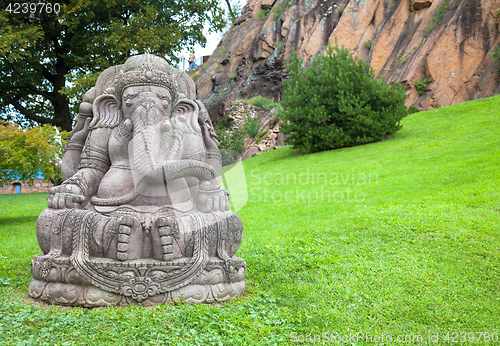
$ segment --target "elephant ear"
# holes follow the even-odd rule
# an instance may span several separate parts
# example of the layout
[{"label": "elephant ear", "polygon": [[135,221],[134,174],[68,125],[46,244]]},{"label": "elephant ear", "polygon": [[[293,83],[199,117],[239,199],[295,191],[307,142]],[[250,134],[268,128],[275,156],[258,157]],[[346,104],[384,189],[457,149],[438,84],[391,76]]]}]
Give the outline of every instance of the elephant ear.
[{"label": "elephant ear", "polygon": [[196,87],[192,79],[186,72],[182,72],[178,80],[180,87],[181,92],[184,94],[187,99],[191,100],[195,100],[196,96]]},{"label": "elephant ear", "polygon": [[93,104],[93,119],[90,125],[90,129],[105,127],[112,128],[116,126],[121,122],[122,118],[120,109],[116,98],[114,95],[106,94],[100,96],[96,98]]},{"label": "elephant ear", "polygon": [[186,98],[181,98],[177,103],[175,107],[174,114],[175,117],[182,116],[186,119],[186,124],[188,129],[192,129],[198,133],[201,133],[201,129],[199,125],[198,120],[200,109],[197,103],[193,101]]}]

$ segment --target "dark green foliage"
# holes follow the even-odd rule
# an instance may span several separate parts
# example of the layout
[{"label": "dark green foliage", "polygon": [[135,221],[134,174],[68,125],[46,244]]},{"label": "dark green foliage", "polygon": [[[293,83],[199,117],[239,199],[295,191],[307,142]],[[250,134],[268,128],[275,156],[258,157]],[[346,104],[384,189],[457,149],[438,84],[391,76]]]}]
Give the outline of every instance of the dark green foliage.
[{"label": "dark green foliage", "polygon": [[244,148],[244,143],[245,127],[239,127],[232,121],[226,118],[222,118],[217,124],[214,129],[217,136],[217,140],[220,142],[219,147],[222,157],[222,162],[224,166],[235,162],[238,158],[241,152]]},{"label": "dark green foliage", "polygon": [[[177,54],[184,49],[191,49],[197,44],[203,45],[207,42],[202,30],[208,23],[211,31],[219,31],[225,26],[224,13],[217,0],[189,1],[158,0],[152,1],[120,0],[93,1],[89,0],[70,0],[59,2],[60,10],[57,14],[39,6],[37,11],[7,11],[7,3],[16,4],[2,0],[0,10],[0,119],[11,120],[26,125],[49,123],[68,131],[72,130],[72,118],[77,114],[82,96],[94,84],[100,72],[111,66],[124,63],[128,57],[136,54],[151,53],[164,57],[172,63],[178,60]],[[28,0],[16,3],[29,4]]]},{"label": "dark green foliage", "polygon": [[247,122],[244,127],[245,133],[250,135],[251,137],[255,137],[257,134],[260,127],[260,123],[258,119],[256,118],[249,118],[247,121]]},{"label": "dark green foliage", "polygon": [[286,1],[282,1],[280,5],[276,6],[271,12],[274,16],[274,19],[277,21],[290,5],[291,1],[289,0],[284,0]]},{"label": "dark green foliage", "polygon": [[268,132],[269,131],[267,128],[266,130],[261,132],[256,140],[257,145]]},{"label": "dark green foliage", "polygon": [[364,42],[364,48],[368,51],[372,50],[371,49],[372,44],[372,40],[370,39]]},{"label": "dark green foliage", "polygon": [[280,104],[268,98],[261,96],[256,96],[250,99],[244,100],[248,104],[263,108],[265,110],[269,110],[273,108],[279,108]]},{"label": "dark green foliage", "polygon": [[431,23],[426,28],[424,32],[424,36],[427,37],[430,32],[436,27],[440,25],[442,22],[443,17],[447,10],[450,2],[450,0],[446,0],[442,5],[438,7]]},{"label": "dark green foliage", "polygon": [[314,152],[368,143],[385,139],[401,128],[400,121],[409,113],[405,105],[406,96],[404,87],[396,83],[390,86],[384,81],[375,79],[374,73],[369,64],[353,57],[346,48],[328,46],[327,55],[317,55],[307,70],[302,67],[302,59],[298,59],[297,54],[293,54],[287,68],[290,72],[289,77],[284,83],[281,118],[285,121],[280,126],[283,132],[290,135],[287,141],[295,148],[305,152]]},{"label": "dark green foliage", "polygon": [[494,61],[497,66],[497,71],[500,72],[500,45],[497,44],[494,48],[491,49],[490,53]]},{"label": "dark green foliage", "polygon": [[408,109],[408,113],[411,114],[417,113],[421,111],[413,104],[414,105],[409,106]]},{"label": "dark green foliage", "polygon": [[415,86],[417,92],[420,96],[424,94],[425,92],[425,88],[431,81],[431,80],[424,76],[423,78],[418,81],[414,82],[414,86]]},{"label": "dark green foliage", "polygon": [[259,9],[256,13],[257,18],[260,20],[266,20],[268,18],[270,11],[270,9],[265,10],[261,9]]}]

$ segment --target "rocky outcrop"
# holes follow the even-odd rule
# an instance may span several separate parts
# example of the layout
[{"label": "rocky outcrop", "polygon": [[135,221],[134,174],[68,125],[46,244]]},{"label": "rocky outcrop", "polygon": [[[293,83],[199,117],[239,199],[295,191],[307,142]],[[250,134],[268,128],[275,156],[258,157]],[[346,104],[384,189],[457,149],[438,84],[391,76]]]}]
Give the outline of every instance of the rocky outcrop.
[{"label": "rocky outcrop", "polygon": [[[237,128],[244,128],[247,123],[252,119],[258,120],[258,130],[253,135],[245,134],[243,145],[244,147],[240,154],[242,159],[246,159],[267,151],[273,150],[278,148],[284,146],[285,135],[279,131],[280,125],[280,121],[278,117],[278,108],[272,108],[268,110],[261,107],[249,104],[244,100],[238,100],[231,105],[222,115],[231,121],[231,127],[233,131]],[[223,160],[224,165],[232,162],[239,157],[232,155],[232,159]]]},{"label": "rocky outcrop", "polygon": [[[274,0],[250,0],[244,8],[242,14],[223,38],[207,63],[203,64],[193,75],[198,91],[198,98],[204,101],[212,118],[216,120],[237,99],[259,95],[279,100],[282,92],[282,81],[287,75],[286,64],[293,50],[305,59],[305,65],[317,54],[324,54],[327,45],[336,41],[364,60],[370,62],[377,75],[389,82],[399,82],[406,86],[408,96],[407,105],[415,104],[419,108],[425,110],[493,95],[497,89],[497,68],[489,52],[500,42],[499,31],[499,16],[500,0]],[[415,87],[415,83],[425,78],[430,81],[421,95]]]}]

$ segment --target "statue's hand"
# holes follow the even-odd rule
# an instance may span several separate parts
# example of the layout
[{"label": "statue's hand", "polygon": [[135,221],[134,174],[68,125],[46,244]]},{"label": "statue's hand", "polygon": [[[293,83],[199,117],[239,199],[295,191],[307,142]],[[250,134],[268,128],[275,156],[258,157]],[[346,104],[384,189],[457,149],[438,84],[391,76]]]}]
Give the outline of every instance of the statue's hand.
[{"label": "statue's hand", "polygon": [[48,207],[53,209],[76,208],[78,209],[81,203],[85,201],[85,197],[84,197],[82,192],[78,186],[73,184],[62,185],[56,186],[50,189],[48,198],[47,196]]},{"label": "statue's hand", "polygon": [[85,141],[88,135],[89,131],[89,125],[92,119],[93,118],[89,117],[84,120],[84,123],[81,129],[74,133],[71,139],[74,142],[81,143],[85,143]]},{"label": "statue's hand", "polygon": [[229,195],[229,191],[223,188],[220,188],[212,190],[205,190],[201,188],[198,192],[197,199],[198,209],[202,212],[207,212],[220,210],[221,211],[226,211],[230,209]]}]

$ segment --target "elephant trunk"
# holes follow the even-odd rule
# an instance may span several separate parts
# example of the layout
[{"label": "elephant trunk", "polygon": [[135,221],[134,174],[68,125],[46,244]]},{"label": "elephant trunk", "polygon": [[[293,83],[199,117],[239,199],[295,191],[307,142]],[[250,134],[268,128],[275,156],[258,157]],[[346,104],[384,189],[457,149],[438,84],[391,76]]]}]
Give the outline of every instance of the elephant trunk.
[{"label": "elephant trunk", "polygon": [[[162,136],[168,135],[162,130],[162,126],[156,125],[137,131],[133,137],[133,157],[134,169],[138,172],[142,179],[152,183],[158,183],[164,181],[169,181],[184,177],[195,177],[203,181],[209,181],[216,178],[216,173],[212,166],[200,161],[192,160],[176,160],[170,159],[172,151],[167,154],[165,159],[161,159],[166,156],[160,150],[160,145],[162,142]],[[172,149],[178,148],[180,143],[181,138],[173,137]]]},{"label": "elephant trunk", "polygon": [[171,151],[166,155],[166,159],[162,159],[163,154],[161,150],[162,136],[166,136],[165,126],[159,124],[154,126],[150,126],[136,130],[133,137],[133,161],[134,169],[140,174],[140,180],[133,191],[123,196],[115,198],[103,199],[94,197],[90,200],[92,204],[100,206],[116,206],[126,204],[130,202],[139,196],[149,184],[166,182],[185,177],[195,177],[202,181],[210,181],[216,178],[217,174],[213,167],[203,162],[195,160],[174,160],[168,159],[174,156],[172,150],[178,149],[180,145],[181,137],[174,135]]}]

